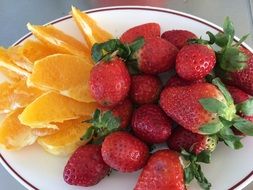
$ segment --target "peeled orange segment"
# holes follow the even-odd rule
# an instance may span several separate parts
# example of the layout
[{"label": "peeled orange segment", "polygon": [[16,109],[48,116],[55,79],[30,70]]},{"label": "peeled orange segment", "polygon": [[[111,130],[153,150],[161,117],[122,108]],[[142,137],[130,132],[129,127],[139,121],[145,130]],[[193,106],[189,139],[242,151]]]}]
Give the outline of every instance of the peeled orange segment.
[{"label": "peeled orange segment", "polygon": [[85,102],[94,102],[94,100],[91,96],[88,87],[88,82],[91,70],[93,66],[91,62],[87,59],[72,55],[62,54],[55,54],[42,59],[35,62],[34,67],[32,74],[29,78],[28,83],[33,86],[38,86],[42,88],[42,89],[55,90],[61,94],[72,98],[78,101]]},{"label": "peeled orange segment", "polygon": [[60,53],[63,53],[76,55],[84,57],[90,57],[90,52],[88,48],[83,44],[79,41],[74,38],[55,28],[54,26],[50,25],[45,26],[31,25],[29,22],[27,25],[28,28],[33,34],[36,38],[50,48]]},{"label": "peeled orange segment", "polygon": [[33,66],[31,62],[25,57],[23,56],[21,46],[13,46],[15,47],[11,47],[7,49],[7,54],[10,58],[14,64],[15,64],[21,68],[29,72],[31,72],[33,68]]},{"label": "peeled orange segment", "polygon": [[37,137],[32,133],[32,129],[29,127],[21,124],[18,119],[18,115],[24,110],[22,109],[18,109],[14,111],[7,115],[0,125],[0,147],[4,149],[11,150],[17,150],[29,145],[33,144],[36,141]]},{"label": "peeled orange segment", "polygon": [[66,121],[62,123],[57,123],[56,125],[58,126],[59,130],[58,132],[52,135],[41,137],[38,138],[37,142],[48,152],[55,155],[64,156],[68,155],[74,152],[79,146],[84,144],[86,143],[85,141],[81,141],[80,138],[86,131],[90,126],[90,124],[84,123],[81,122],[83,121],[91,118],[86,116],[87,117],[82,117],[77,119]]},{"label": "peeled orange segment", "polygon": [[50,55],[57,53],[58,52],[51,49],[42,43],[38,41],[30,40],[26,40],[23,45],[22,44],[21,51],[22,55],[32,63],[33,63],[38,60]]},{"label": "peeled orange segment", "polygon": [[0,84],[0,114],[3,113],[7,113],[18,108],[23,107],[24,107],[30,103],[41,94],[42,94],[42,91],[38,89],[31,87],[27,87],[26,85],[26,81],[24,80],[20,80],[20,81],[13,84],[5,82]]},{"label": "peeled orange segment", "polygon": [[29,72],[23,69],[16,65],[6,51],[6,49],[0,47],[0,67],[3,67],[18,74],[18,75],[27,77],[31,74]]},{"label": "peeled orange segment", "polygon": [[23,77],[18,74],[4,67],[1,67],[0,65],[0,73],[5,77],[6,77],[7,80],[11,82],[16,82],[22,79],[22,78]]},{"label": "peeled orange segment", "polygon": [[38,136],[38,137],[51,135],[56,133],[60,130],[58,129],[44,128],[34,128],[33,130],[32,128],[32,133],[37,136]]},{"label": "peeled orange segment", "polygon": [[72,15],[78,27],[87,43],[90,48],[92,47],[94,43],[99,43],[104,42],[110,39],[112,39],[112,35],[98,26],[95,20],[94,20],[89,16],[86,13],[82,12],[78,9],[72,6]]},{"label": "peeled orange segment", "polygon": [[92,115],[97,106],[97,103],[87,103],[79,102],[70,98],[61,95],[55,92],[47,92],[42,95],[35,100],[25,108],[21,115],[20,113],[19,119],[22,124],[30,126],[32,128],[48,128],[59,129],[53,122],[62,122],[66,120],[75,119],[83,115]]}]

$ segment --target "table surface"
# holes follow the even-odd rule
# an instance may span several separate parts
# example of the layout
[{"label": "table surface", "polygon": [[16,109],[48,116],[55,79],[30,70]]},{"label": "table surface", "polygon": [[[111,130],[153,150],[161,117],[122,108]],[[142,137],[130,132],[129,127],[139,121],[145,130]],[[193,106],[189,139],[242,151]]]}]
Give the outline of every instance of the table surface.
[{"label": "table surface", "polygon": [[[18,39],[28,32],[25,26],[29,22],[36,24],[43,24],[60,17],[68,14],[72,5],[84,10],[100,7],[122,5],[140,5],[153,6],[174,9],[195,15],[210,21],[221,26],[225,16],[229,16],[234,22],[236,30],[236,35],[239,37],[250,32],[251,36],[245,41],[253,48],[253,20],[252,13],[253,3],[249,0],[203,0],[129,0],[125,1],[115,0],[45,0],[24,0],[20,1],[14,0],[0,0],[0,44],[7,47],[14,43]],[[4,168],[0,164],[0,190],[25,190],[25,188],[21,185],[12,177],[8,174]],[[247,190],[253,190],[253,183],[244,189]]]}]

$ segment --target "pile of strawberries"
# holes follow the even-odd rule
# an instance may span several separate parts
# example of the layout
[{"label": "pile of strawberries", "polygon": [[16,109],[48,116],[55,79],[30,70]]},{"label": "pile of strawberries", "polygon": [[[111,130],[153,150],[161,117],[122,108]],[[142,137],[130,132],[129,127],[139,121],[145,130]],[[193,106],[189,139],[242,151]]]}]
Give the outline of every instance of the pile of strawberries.
[{"label": "pile of strawberries", "polygon": [[[113,39],[103,43],[94,45],[92,49],[92,57],[96,64],[91,71],[89,83],[92,96],[100,105],[89,122],[91,126],[81,139],[89,140],[89,144],[80,147],[71,157],[64,170],[64,180],[70,185],[91,186],[96,184],[106,176],[112,169],[122,172],[133,172],[143,168],[135,186],[134,190],[184,190],[189,183],[195,178],[203,189],[210,189],[211,185],[205,177],[201,169],[200,162],[209,163],[211,154],[215,149],[218,142],[223,142],[228,146],[236,150],[243,146],[239,139],[246,135],[253,135],[253,82],[253,58],[252,53],[242,47],[241,43],[245,40],[246,35],[238,42],[234,43],[234,30],[232,22],[226,17],[223,33],[214,34],[207,32],[209,40],[200,39],[190,31],[182,30],[169,30],[160,35],[160,26],[156,23],[148,23],[134,27],[123,33],[120,39]],[[172,77],[167,77],[167,82],[163,85],[159,74],[166,72],[174,73]],[[162,150],[154,150],[154,144],[166,144]],[[212,48],[214,44],[219,47],[216,51]]]}]

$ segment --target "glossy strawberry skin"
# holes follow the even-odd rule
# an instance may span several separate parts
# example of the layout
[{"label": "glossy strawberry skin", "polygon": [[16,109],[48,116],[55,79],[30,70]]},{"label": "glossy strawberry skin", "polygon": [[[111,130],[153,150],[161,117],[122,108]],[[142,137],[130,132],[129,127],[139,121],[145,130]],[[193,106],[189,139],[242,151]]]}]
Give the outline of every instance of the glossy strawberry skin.
[{"label": "glossy strawberry skin", "polygon": [[136,75],[134,76],[133,76],[131,81],[130,96],[133,101],[134,102],[140,105],[145,104],[151,103],[155,103],[159,98],[160,93],[162,88],[162,84],[160,79],[158,77],[151,75]]},{"label": "glossy strawberry skin", "polygon": [[165,87],[169,87],[182,86],[186,86],[198,83],[204,83],[205,81],[204,77],[203,79],[201,79],[192,81],[188,81],[183,79],[176,75],[172,77],[171,77],[167,82],[165,86]]},{"label": "glossy strawberry skin", "polygon": [[133,105],[131,101],[127,98],[125,100],[114,107],[113,108],[103,107],[105,106],[101,106],[98,108],[102,111],[107,111],[111,110],[112,111],[114,116],[120,118],[120,122],[121,122],[120,126],[122,129],[126,128],[129,124],[131,120],[133,111]]},{"label": "glossy strawberry skin", "polygon": [[209,74],[214,67],[216,62],[215,52],[214,52],[212,48],[206,45],[200,44],[191,44],[185,46],[181,49],[177,55],[176,62],[176,71],[178,75],[182,78],[186,80],[196,80],[204,78],[205,76]]},{"label": "glossy strawberry skin", "polygon": [[145,24],[139,25],[129,29],[121,35],[120,40],[121,42],[126,43],[130,43],[134,41],[135,40],[140,37],[144,37],[144,39],[156,37],[160,37],[160,25],[156,23],[147,23]]},{"label": "glossy strawberry skin", "polygon": [[199,102],[199,99],[204,98],[214,98],[224,102],[224,98],[220,91],[213,85],[208,83],[199,83],[188,86],[167,87],[163,90],[160,96],[160,105],[166,114],[180,125],[186,129],[191,131],[194,133],[199,133],[199,128],[203,125],[208,123],[217,117],[215,115],[205,110]]},{"label": "glossy strawberry skin", "polygon": [[136,136],[138,137],[145,142],[149,144],[160,143],[166,142],[170,135],[171,134],[172,122],[161,109],[159,106],[152,104],[147,104],[140,107],[136,110],[135,111],[132,118],[132,128]]},{"label": "glossy strawberry skin", "polygon": [[180,162],[179,158],[179,154],[173,151],[167,150],[160,150],[156,152],[150,157],[150,158],[147,164],[144,168],[138,179],[137,183],[134,189],[135,190],[185,190],[186,188],[184,182],[184,175],[183,168]]},{"label": "glossy strawberry skin", "polygon": [[248,56],[248,59],[246,68],[241,71],[231,72],[229,72],[225,75],[227,76],[226,79],[230,85],[231,84],[234,85],[251,95],[253,95],[253,54],[246,49],[242,48],[240,50],[246,55]]},{"label": "glossy strawberry skin", "polygon": [[142,48],[140,48],[135,54],[136,59],[137,57],[138,67],[141,72],[142,72],[146,74],[156,74],[164,72],[169,70],[173,68],[175,64],[176,54],[177,56],[178,51],[176,47],[174,45],[167,41],[161,38],[157,37],[158,38],[153,38],[145,40],[145,43]]},{"label": "glossy strawberry skin", "polygon": [[112,168],[122,172],[133,172],[138,170],[143,167],[146,163],[149,156],[149,153],[147,145],[146,145],[141,141],[127,132],[114,132],[106,137],[102,145],[101,153],[102,153],[103,160]]},{"label": "glossy strawberry skin", "polygon": [[184,46],[188,44],[187,41],[190,39],[195,39],[198,37],[195,34],[189,31],[185,30],[168,30],[170,31],[166,31],[160,36],[164,39],[165,39],[170,42],[174,45],[179,49],[180,49]]},{"label": "glossy strawberry skin", "polygon": [[200,134],[194,133],[183,128],[178,126],[174,130],[173,128],[172,134],[168,140],[167,143],[170,149],[180,152],[181,152],[182,148],[186,150],[186,151],[190,151],[191,147],[193,147],[193,152],[196,154],[198,154],[204,150],[205,150],[206,144],[206,136]]},{"label": "glossy strawberry skin", "polygon": [[115,58],[109,61],[102,61],[100,62],[92,68],[90,75],[89,83],[90,91],[92,96],[97,102],[103,106],[109,106],[111,107],[116,105],[122,101],[126,98],[130,89],[131,79],[127,69],[124,63],[121,59],[117,58]]},{"label": "glossy strawberry skin", "polygon": [[70,158],[64,170],[64,174],[63,174],[65,182],[71,185],[83,186],[86,187],[91,186],[96,184],[100,181],[109,173],[110,169],[110,168],[103,160],[101,154],[101,145],[93,145],[89,144],[91,145],[87,145],[79,147]]}]

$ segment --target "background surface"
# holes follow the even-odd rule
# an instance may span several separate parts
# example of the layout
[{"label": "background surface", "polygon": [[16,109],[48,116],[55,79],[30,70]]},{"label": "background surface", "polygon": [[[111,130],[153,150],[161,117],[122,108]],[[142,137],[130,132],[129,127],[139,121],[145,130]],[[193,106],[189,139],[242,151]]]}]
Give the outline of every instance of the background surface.
[{"label": "background surface", "polygon": [[[252,14],[253,4],[250,0],[204,0],[125,0],[127,1],[121,0],[42,0],[0,0],[0,42],[1,46],[9,46],[15,42],[18,39],[27,33],[26,25],[29,21],[34,24],[44,24],[59,17],[68,15],[72,4],[82,10],[108,6],[125,5],[140,5],[153,6],[173,9],[195,15],[210,21],[221,26],[225,16],[229,16],[233,20],[236,30],[236,35],[239,37],[250,32],[251,36],[246,41],[253,48],[253,18]],[[0,190],[25,190],[14,178],[10,176],[4,168],[0,164]],[[253,183],[244,189],[247,190],[253,190]]]}]

